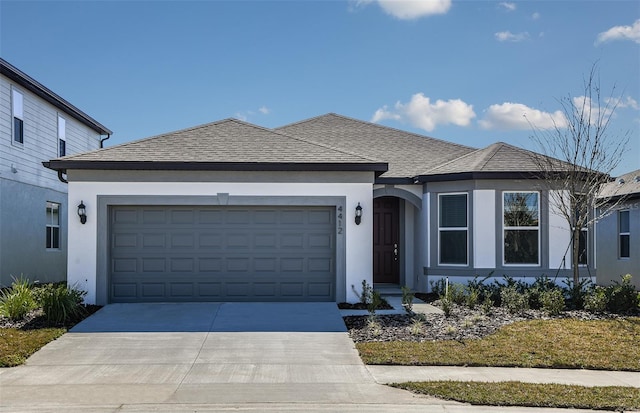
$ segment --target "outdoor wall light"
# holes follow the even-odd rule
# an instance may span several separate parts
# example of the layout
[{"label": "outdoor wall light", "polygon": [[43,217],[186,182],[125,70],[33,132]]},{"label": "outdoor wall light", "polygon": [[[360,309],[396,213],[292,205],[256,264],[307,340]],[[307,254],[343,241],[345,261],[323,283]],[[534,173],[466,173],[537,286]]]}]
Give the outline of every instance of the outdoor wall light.
[{"label": "outdoor wall light", "polygon": [[77,212],[80,218],[80,220],[81,224],[85,224],[87,219],[86,212],[86,208],[82,200],[81,202],[78,206]]},{"label": "outdoor wall light", "polygon": [[359,202],[355,209],[355,223],[356,225],[360,225],[361,221],[362,213],[363,208],[361,206]]}]

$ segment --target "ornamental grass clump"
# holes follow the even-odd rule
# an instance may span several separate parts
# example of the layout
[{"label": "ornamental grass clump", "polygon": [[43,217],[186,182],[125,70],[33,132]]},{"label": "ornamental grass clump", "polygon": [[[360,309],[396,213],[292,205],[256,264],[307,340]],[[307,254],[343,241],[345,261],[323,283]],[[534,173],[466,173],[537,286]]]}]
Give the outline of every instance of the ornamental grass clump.
[{"label": "ornamental grass clump", "polygon": [[21,277],[14,280],[10,288],[0,291],[0,315],[4,316],[14,321],[23,319],[29,312],[37,308],[37,304],[32,287],[28,279]]},{"label": "ornamental grass clump", "polygon": [[39,296],[41,306],[48,323],[56,325],[62,324],[82,316],[85,310],[82,304],[86,292],[63,284],[48,284],[41,288]]}]

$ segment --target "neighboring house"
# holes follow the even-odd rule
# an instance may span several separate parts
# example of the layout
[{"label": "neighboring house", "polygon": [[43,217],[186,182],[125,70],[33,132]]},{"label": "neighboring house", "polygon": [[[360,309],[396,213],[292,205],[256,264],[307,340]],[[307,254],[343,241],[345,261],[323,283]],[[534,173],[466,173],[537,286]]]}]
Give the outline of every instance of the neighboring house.
[{"label": "neighboring house", "polygon": [[100,147],[101,135],[108,135],[112,132],[32,78],[0,58],[0,286],[10,285],[13,277],[23,276],[33,282],[65,281],[66,277],[67,259],[67,218],[68,214],[67,185],[59,180],[56,172],[42,167],[42,161],[67,155],[96,149]]},{"label": "neighboring house", "polygon": [[[87,301],[97,303],[143,301],[357,301],[362,282],[405,285],[425,291],[431,282],[446,276],[462,282],[477,276],[511,276],[530,281],[542,274],[565,277],[571,273],[568,226],[548,202],[548,191],[539,178],[530,152],[500,142],[480,150],[334,114],[329,114],[275,129],[268,129],[233,119],[225,120],[105,149],[46,162],[47,167],[67,174],[70,205],[85,204],[87,219],[83,225],[74,210],[69,210],[69,281],[88,291]],[[588,250],[586,264],[593,260],[592,248]]]},{"label": "neighboring house", "polygon": [[613,202],[619,202],[608,215],[598,221],[596,225],[597,262],[598,268],[597,283],[601,285],[611,285],[614,281],[621,282],[621,275],[632,274],[632,282],[639,291],[640,289],[640,169],[618,177],[615,181],[605,184],[600,193],[601,198],[611,198]]}]

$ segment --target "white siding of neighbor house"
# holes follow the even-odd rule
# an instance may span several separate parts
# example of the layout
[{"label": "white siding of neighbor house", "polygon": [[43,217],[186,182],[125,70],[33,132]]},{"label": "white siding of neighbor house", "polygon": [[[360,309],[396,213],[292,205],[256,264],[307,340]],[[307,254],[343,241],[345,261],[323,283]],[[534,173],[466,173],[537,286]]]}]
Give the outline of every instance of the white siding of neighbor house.
[{"label": "white siding of neighbor house", "polygon": [[[98,196],[214,196],[220,193],[228,193],[230,197],[239,196],[282,197],[300,196],[315,197],[346,197],[343,222],[346,256],[345,268],[346,278],[346,285],[341,287],[346,291],[346,300],[353,302],[359,300],[351,286],[354,285],[357,292],[363,279],[372,284],[372,268],[373,204],[371,183],[279,183],[269,182],[253,183],[241,182],[231,183],[209,182],[69,182],[69,204],[73,206],[83,201],[86,206],[87,222],[83,226],[79,221],[75,208],[69,208],[68,213],[69,228],[68,245],[68,279],[71,284],[75,283],[84,290],[88,291],[86,302],[96,303],[96,283],[98,223],[97,215]],[[363,209],[362,221],[360,225],[355,225],[354,220],[355,207],[359,202]],[[337,296],[338,301],[345,298]]]},{"label": "white siding of neighbor house", "polygon": [[[567,221],[554,204],[550,195],[549,210],[549,269],[570,269],[572,261],[572,251],[569,247],[571,239],[571,232]],[[564,191],[553,191],[559,196],[564,192],[564,198],[569,195]]]},{"label": "white siding of neighbor house", "polygon": [[494,269],[496,266],[496,221],[496,197],[495,190],[474,190],[472,200],[473,227],[472,231],[473,243],[473,253],[474,267],[477,269]]},{"label": "white siding of neighbor house", "polygon": [[[65,136],[68,155],[99,148],[101,137],[98,133],[28,90],[4,76],[0,76],[0,286],[10,285],[14,277],[23,276],[31,281],[49,282],[54,281],[64,281],[66,277],[67,203],[67,185],[59,180],[57,173],[44,167],[41,163],[58,157],[58,115],[65,119]],[[60,211],[65,213],[60,222],[60,249],[45,249],[46,202],[54,202],[60,204]],[[14,89],[22,95],[22,116],[24,132],[24,143],[13,142],[13,122],[12,97]]]},{"label": "white siding of neighbor house", "polygon": [[[14,181],[45,188],[66,192],[66,184],[59,181],[56,172],[45,168],[41,163],[58,157],[58,114],[66,120],[66,140],[67,156],[99,148],[101,136],[96,132],[24,88],[14,83],[4,76],[0,76],[0,177]],[[14,88],[23,95],[24,144],[13,143],[13,121],[11,95]],[[11,169],[12,164],[17,171],[13,173]]]}]

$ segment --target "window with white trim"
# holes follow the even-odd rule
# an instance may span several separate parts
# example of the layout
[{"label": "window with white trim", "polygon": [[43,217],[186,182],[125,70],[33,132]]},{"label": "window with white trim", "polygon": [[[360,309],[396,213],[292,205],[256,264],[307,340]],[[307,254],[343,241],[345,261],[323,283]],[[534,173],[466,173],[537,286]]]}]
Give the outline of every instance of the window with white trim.
[{"label": "window with white trim", "polygon": [[12,88],[12,104],[13,126],[13,139],[14,143],[23,144],[24,142],[24,133],[23,110],[23,95],[18,91]]},{"label": "window with white trim", "polygon": [[52,202],[46,202],[46,249],[60,249],[60,204]]},{"label": "window with white trim", "polygon": [[579,234],[578,259],[578,265],[588,265],[588,230],[584,227]]},{"label": "window with white trim", "polygon": [[439,264],[452,265],[468,265],[468,197],[466,193],[453,193],[451,194],[439,194],[438,197],[438,232]]},{"label": "window with white trim", "polygon": [[58,115],[58,157],[62,157],[66,155],[66,123],[65,119]]},{"label": "window with white trim", "polygon": [[618,211],[619,231],[619,258],[630,258],[630,210],[622,210]]},{"label": "window with white trim", "polygon": [[504,240],[503,260],[505,265],[540,265],[540,231],[539,208],[539,192],[503,192],[503,242]]}]

